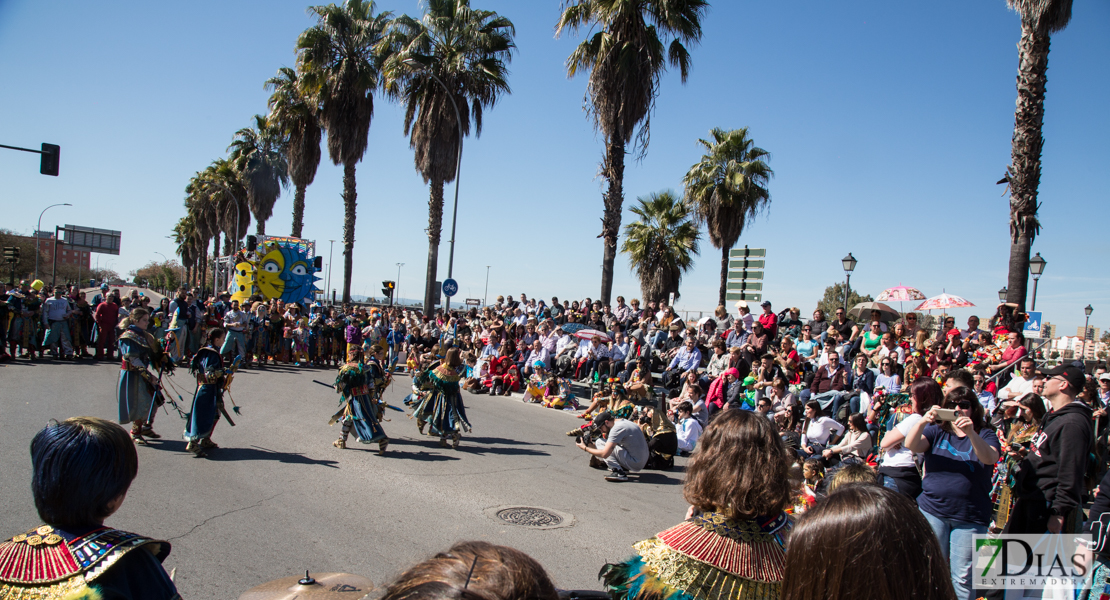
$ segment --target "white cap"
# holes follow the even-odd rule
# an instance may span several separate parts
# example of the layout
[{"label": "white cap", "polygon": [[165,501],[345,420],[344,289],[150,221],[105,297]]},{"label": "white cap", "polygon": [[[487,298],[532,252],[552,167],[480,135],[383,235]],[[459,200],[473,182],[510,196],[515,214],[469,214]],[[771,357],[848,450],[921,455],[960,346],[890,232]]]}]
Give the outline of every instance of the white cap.
[{"label": "white cap", "polygon": [[748,303],[744,300],[739,300],[735,303],[735,307],[739,309],[740,308],[748,308]]}]

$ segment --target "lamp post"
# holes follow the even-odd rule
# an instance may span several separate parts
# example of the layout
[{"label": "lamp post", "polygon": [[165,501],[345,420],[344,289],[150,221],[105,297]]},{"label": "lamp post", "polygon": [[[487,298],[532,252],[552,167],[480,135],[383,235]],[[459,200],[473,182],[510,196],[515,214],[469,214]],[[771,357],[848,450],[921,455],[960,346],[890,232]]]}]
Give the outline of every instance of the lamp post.
[{"label": "lamp post", "polygon": [[488,303],[488,287],[489,275],[490,265],[487,265],[487,274],[485,286],[485,290],[483,300],[483,306],[486,306]]},{"label": "lamp post", "polygon": [[1031,306],[1030,310],[1034,312],[1036,299],[1038,281],[1046,265],[1046,261],[1042,258],[1038,252],[1029,262],[1029,270],[1034,282],[1033,292]]},{"label": "lamp post", "polygon": [[334,240],[329,240],[330,244],[329,251],[329,258],[328,269],[327,282],[326,286],[328,291],[326,293],[326,298],[330,298],[331,290],[331,273],[333,260]]},{"label": "lamp post", "polygon": [[1087,352],[1088,346],[1088,337],[1094,337],[1090,335],[1089,326],[1089,318],[1093,311],[1093,307],[1089,304],[1084,310],[1086,318],[1085,322],[1083,340],[1084,338],[1084,356]]},{"label": "lamp post", "polygon": [[401,269],[406,263],[396,263],[398,269],[398,273],[394,291],[395,300],[399,300],[400,292],[400,287],[399,285]]},{"label": "lamp post", "polygon": [[[453,278],[453,257],[454,253],[458,203],[459,185],[461,174],[461,161],[463,138],[463,133],[460,113],[456,102],[449,88],[440,78],[430,71],[423,71],[443,88],[455,111],[459,137],[456,165],[455,193],[453,209],[450,245],[448,279]],[[416,61],[409,59],[404,62],[410,66],[424,67]],[[445,305],[445,313],[449,311],[451,298],[446,296]],[[426,313],[430,315],[434,307],[426,306]]]},{"label": "lamp post", "polygon": [[[61,203],[48,206],[41,211],[38,220],[35,232],[34,234],[36,246],[35,251],[35,267],[33,280],[38,280],[39,256],[39,238],[38,233],[41,229],[41,220],[44,213],[50,208],[58,206],[72,206],[72,203]],[[56,240],[55,242],[55,252],[56,250]]]},{"label": "lamp post", "polygon": [[848,309],[847,305],[850,291],[850,276],[856,266],[858,261],[849,253],[846,257],[842,259],[842,264],[846,277],[846,283],[843,307],[846,312]]},{"label": "lamp post", "polygon": [[998,295],[1000,302],[1007,302],[1008,295],[1008,291],[1007,287],[1003,287],[998,291]]}]

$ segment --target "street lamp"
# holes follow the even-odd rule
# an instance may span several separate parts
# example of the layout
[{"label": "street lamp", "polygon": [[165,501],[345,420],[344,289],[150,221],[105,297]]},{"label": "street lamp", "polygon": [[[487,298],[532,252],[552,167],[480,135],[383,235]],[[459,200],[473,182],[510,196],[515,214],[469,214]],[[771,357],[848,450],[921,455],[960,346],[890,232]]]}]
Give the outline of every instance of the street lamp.
[{"label": "street lamp", "polygon": [[[44,213],[50,208],[58,206],[72,206],[72,203],[61,203],[48,206],[41,211],[39,217],[34,235],[36,244],[35,253],[35,267],[33,280],[38,280],[39,256],[39,231],[41,231],[41,220]],[[56,251],[56,239],[54,251]]]},{"label": "street lamp", "polygon": [[[455,111],[459,135],[456,165],[455,192],[453,209],[450,245],[448,279],[453,278],[453,256],[454,252],[459,188],[459,182],[461,175],[461,160],[463,140],[463,132],[460,113],[456,102],[451,91],[441,79],[429,70],[422,71],[432,78],[443,88]],[[410,58],[402,61],[409,66],[421,68],[425,66]],[[450,308],[450,297],[446,297],[445,304],[445,314]],[[426,305],[426,313],[430,315],[434,307]]]},{"label": "street lamp", "polygon": [[487,274],[485,286],[485,290],[483,300],[483,306],[487,306],[488,294],[488,289],[489,273],[490,265],[487,265]]},{"label": "street lamp", "polygon": [[846,277],[846,281],[844,301],[843,307],[846,312],[848,309],[847,305],[850,291],[850,276],[857,264],[857,261],[850,252],[846,257],[842,259],[842,264]]},{"label": "street lamp", "polygon": [[396,263],[398,270],[397,281],[396,279],[394,293],[395,299],[399,304],[400,288],[399,284],[401,269],[406,263]]},{"label": "street lamp", "polygon": [[328,266],[327,285],[326,283],[327,290],[325,296],[325,300],[329,300],[331,293],[331,273],[333,260],[334,240],[329,240],[330,244],[329,251],[329,261]]},{"label": "street lamp", "polygon": [[1030,311],[1034,311],[1036,298],[1038,281],[1046,265],[1046,261],[1042,258],[1038,252],[1029,262],[1029,267],[1030,273],[1034,281],[1034,286]]},{"label": "street lamp", "polygon": [[1003,287],[998,291],[998,295],[1000,302],[1007,302],[1008,295],[1008,291],[1007,287]]},{"label": "street lamp", "polygon": [[1086,348],[1086,342],[1088,337],[1094,337],[1090,336],[1089,327],[1089,318],[1093,311],[1093,306],[1089,305],[1083,309],[1086,317],[1084,331],[1084,345]]}]

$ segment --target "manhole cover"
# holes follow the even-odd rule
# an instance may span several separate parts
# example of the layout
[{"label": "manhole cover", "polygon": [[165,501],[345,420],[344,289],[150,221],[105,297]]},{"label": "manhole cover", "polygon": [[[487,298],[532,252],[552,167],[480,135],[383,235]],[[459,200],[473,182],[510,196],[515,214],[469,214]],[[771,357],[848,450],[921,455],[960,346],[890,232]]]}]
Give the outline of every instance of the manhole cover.
[{"label": "manhole cover", "polygon": [[546,508],[525,506],[502,506],[486,510],[488,515],[504,523],[535,529],[550,529],[567,527],[575,523],[572,515]]}]

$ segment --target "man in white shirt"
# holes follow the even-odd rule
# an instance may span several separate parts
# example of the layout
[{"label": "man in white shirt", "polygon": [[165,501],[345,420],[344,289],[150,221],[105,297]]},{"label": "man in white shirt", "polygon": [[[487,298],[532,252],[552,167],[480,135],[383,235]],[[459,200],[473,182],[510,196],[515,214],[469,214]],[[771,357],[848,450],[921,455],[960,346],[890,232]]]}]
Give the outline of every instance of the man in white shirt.
[{"label": "man in white shirt", "polygon": [[575,364],[574,359],[576,351],[578,347],[578,340],[565,331],[559,330],[562,336],[556,341],[555,358],[555,369],[558,374],[563,377],[569,376],[572,372]]},{"label": "man in white shirt", "polygon": [[525,378],[531,376],[533,372],[533,365],[537,362],[542,362],[546,368],[550,368],[550,361],[551,357],[548,351],[544,349],[542,344],[538,339],[533,342],[532,348],[525,360],[521,369],[522,374]]},{"label": "man in white shirt", "polygon": [[223,324],[227,332],[224,343],[220,349],[220,354],[233,360],[236,355],[246,358],[245,334],[249,321],[249,316],[244,312],[240,310],[239,300],[231,300],[229,309],[224,315]]},{"label": "man in white shirt", "polygon": [[1019,365],[1019,374],[1014,375],[1009,383],[998,391],[997,397],[999,401],[1016,400],[1029,393],[1033,392],[1033,383],[1035,368],[1035,360],[1031,357],[1023,357]]},{"label": "man in white shirt", "polygon": [[59,337],[62,351],[67,359],[74,355],[69,333],[69,318],[73,311],[68,299],[63,297],[64,289],[60,286],[55,289],[55,296],[45,300],[42,307],[42,321],[47,333],[43,343],[43,348],[50,347],[53,358],[61,358],[61,354],[58,349]]},{"label": "man in white shirt", "polygon": [[971,338],[977,339],[980,333],[979,328],[980,321],[979,317],[972,315],[974,316],[969,317],[967,323],[968,327],[960,332],[961,339],[964,340]]}]

